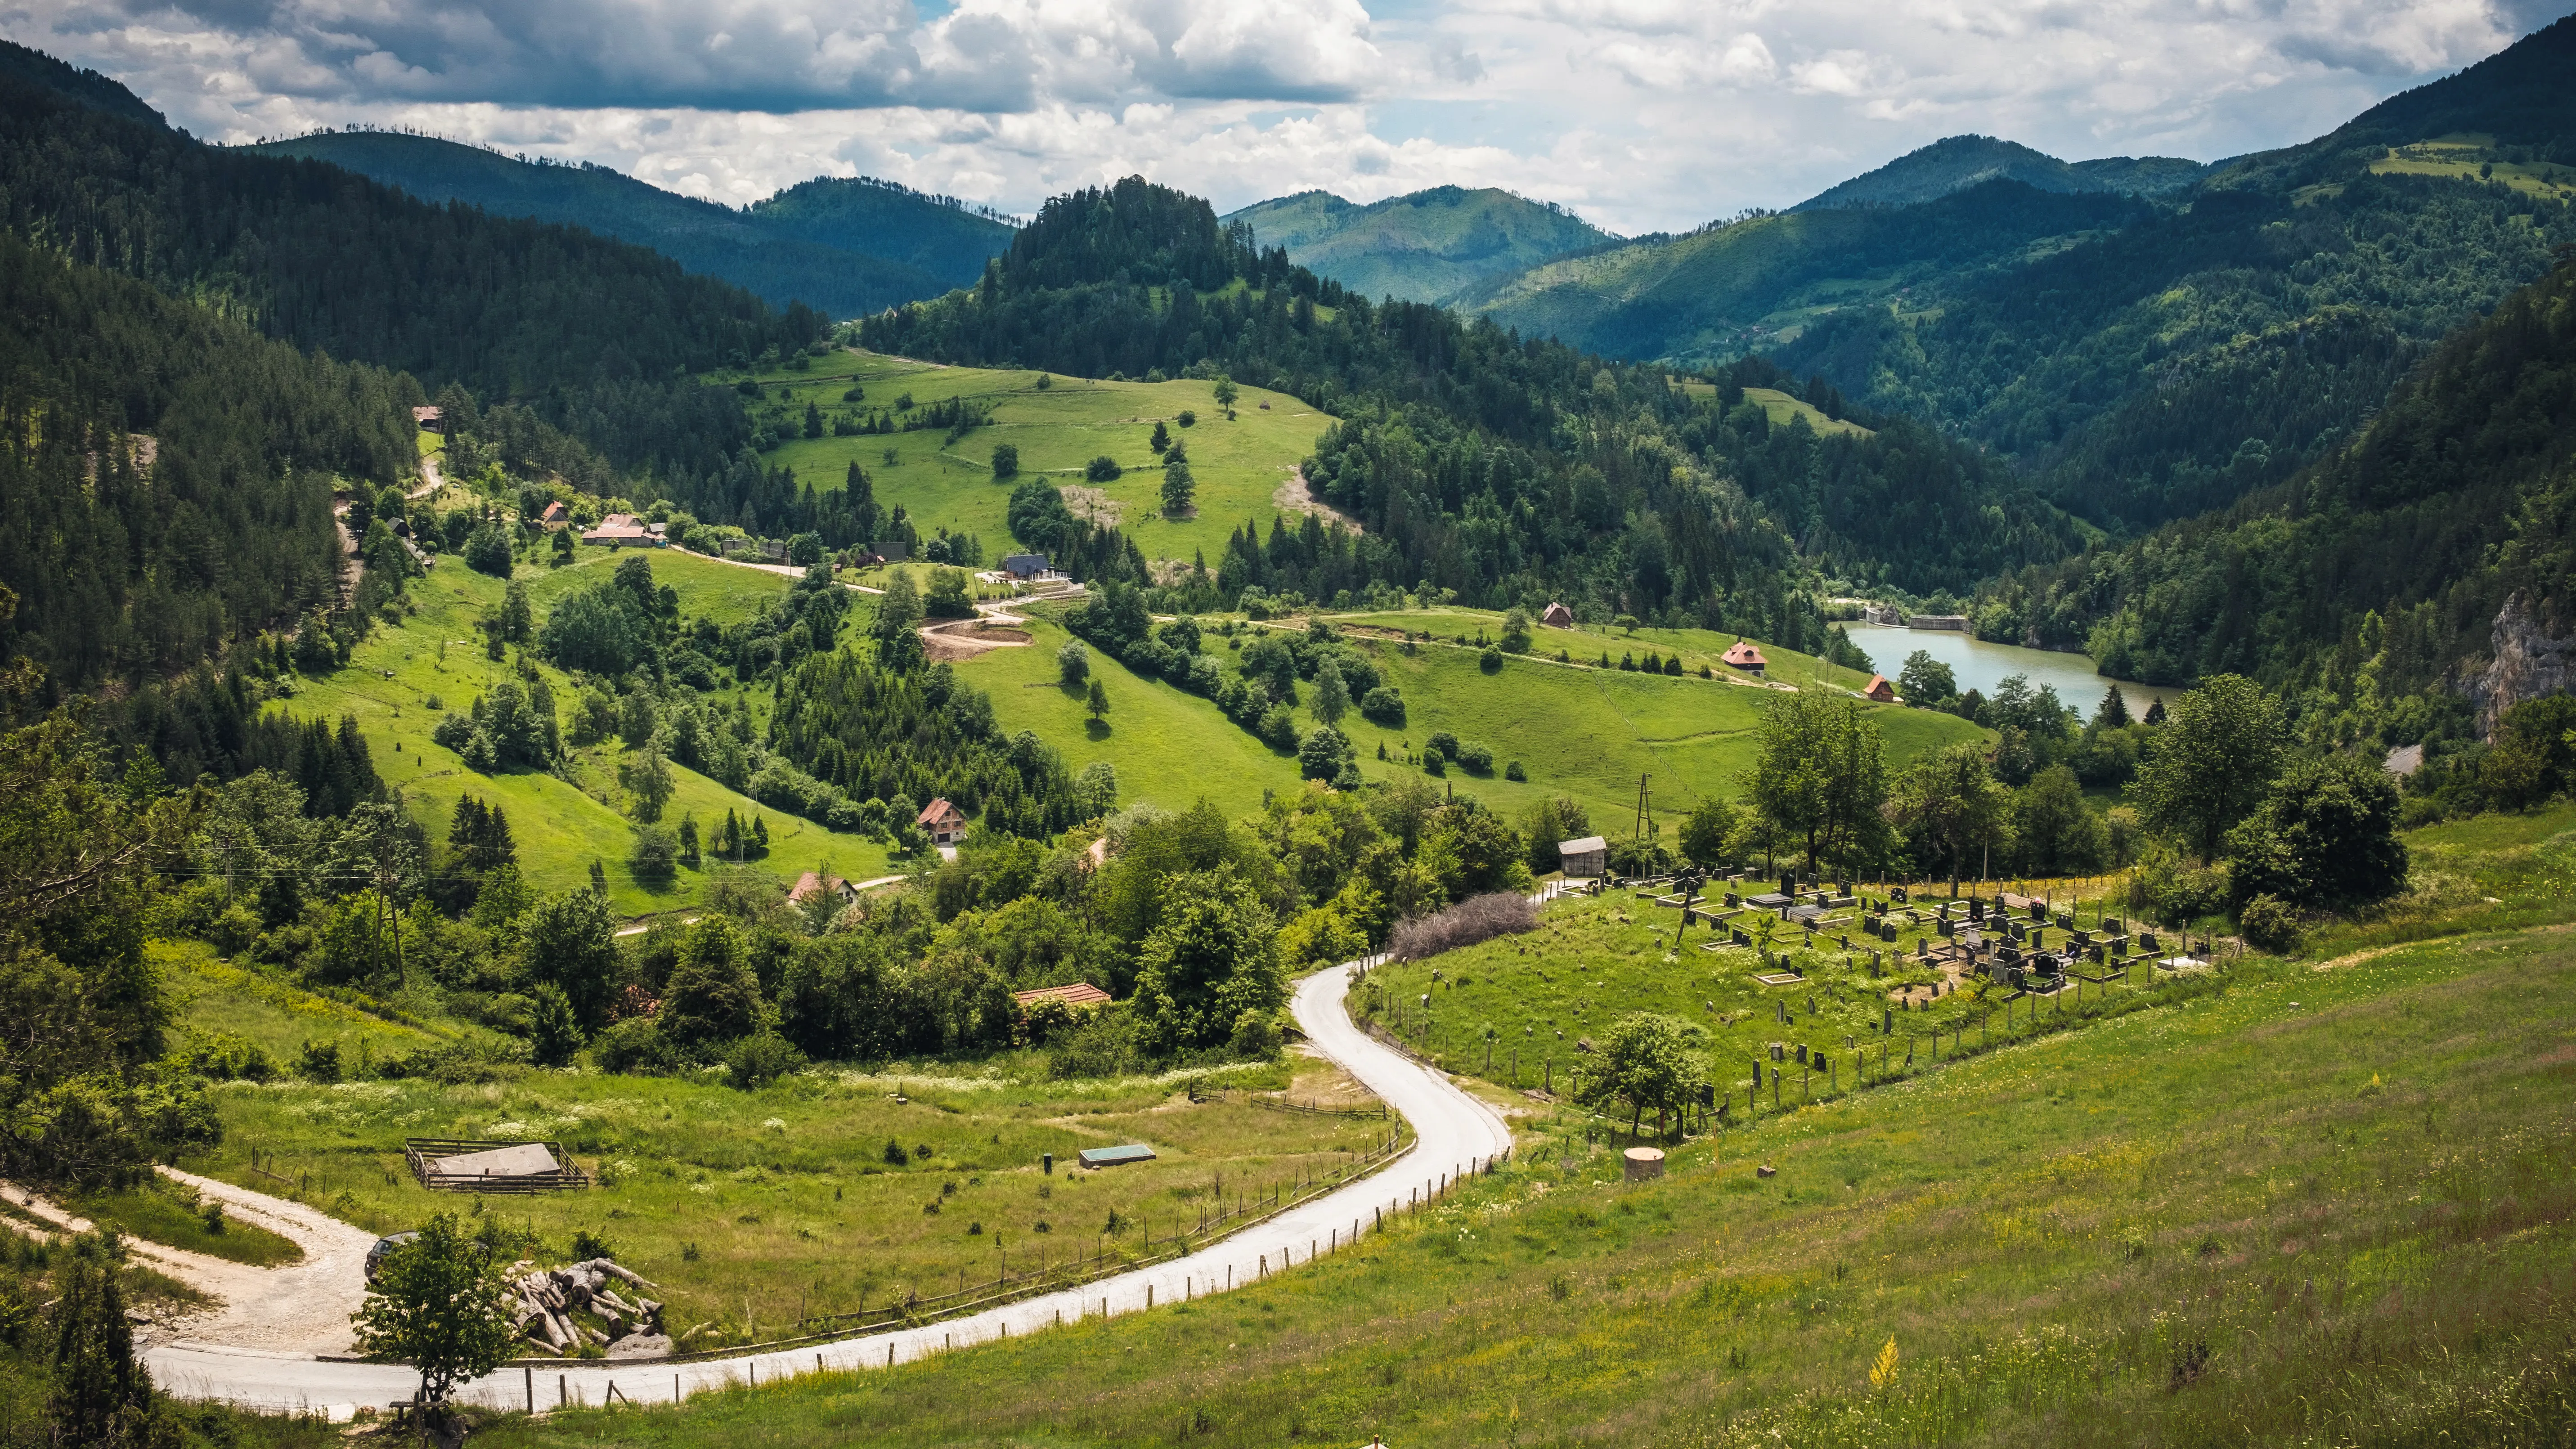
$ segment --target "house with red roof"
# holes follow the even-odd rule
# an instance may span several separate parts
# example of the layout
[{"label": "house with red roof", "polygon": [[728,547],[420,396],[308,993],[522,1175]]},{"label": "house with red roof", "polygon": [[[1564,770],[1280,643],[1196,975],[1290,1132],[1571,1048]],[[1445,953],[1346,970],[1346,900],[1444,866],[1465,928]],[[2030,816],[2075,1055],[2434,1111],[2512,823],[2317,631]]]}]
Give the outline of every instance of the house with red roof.
[{"label": "house with red roof", "polygon": [[915,822],[937,846],[952,846],[961,842],[968,823],[962,811],[945,797],[934,800],[921,810]]},{"label": "house with red roof", "polygon": [[1767,660],[1755,645],[1739,637],[1735,644],[1727,650],[1722,660],[1728,666],[1759,675],[1767,669]]},{"label": "house with red roof", "polygon": [[1898,697],[1894,686],[1884,675],[1874,674],[1863,692],[1864,697],[1876,702],[1885,703],[1897,702]]}]

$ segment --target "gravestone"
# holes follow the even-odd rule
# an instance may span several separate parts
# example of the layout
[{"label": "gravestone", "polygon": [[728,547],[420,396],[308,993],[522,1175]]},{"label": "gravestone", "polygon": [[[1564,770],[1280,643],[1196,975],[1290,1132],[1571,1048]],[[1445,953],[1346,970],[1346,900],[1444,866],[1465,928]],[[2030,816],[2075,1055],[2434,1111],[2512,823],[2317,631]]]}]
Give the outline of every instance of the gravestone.
[{"label": "gravestone", "polygon": [[1802,1044],[1795,1047],[1795,1060],[1803,1066],[1808,1063],[1808,1048]]}]

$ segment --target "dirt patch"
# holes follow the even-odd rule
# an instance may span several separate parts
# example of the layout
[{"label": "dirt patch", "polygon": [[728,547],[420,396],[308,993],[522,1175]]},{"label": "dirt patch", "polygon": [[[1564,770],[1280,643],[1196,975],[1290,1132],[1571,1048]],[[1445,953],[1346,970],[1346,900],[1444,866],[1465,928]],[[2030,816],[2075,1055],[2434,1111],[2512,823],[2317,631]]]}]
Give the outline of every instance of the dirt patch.
[{"label": "dirt patch", "polygon": [[920,631],[925,643],[928,658],[933,662],[950,662],[971,658],[995,648],[1023,647],[1031,642],[1031,635],[1022,629],[997,624],[978,618],[925,626]]},{"label": "dirt patch", "polygon": [[1286,1099],[1297,1105],[1340,1109],[1372,1108],[1378,1105],[1378,1098],[1353,1076],[1306,1045],[1300,1044],[1293,1052],[1299,1058]]},{"label": "dirt patch", "polygon": [[1328,523],[1337,523],[1356,535],[1366,532],[1360,523],[1314,496],[1302,473],[1302,468],[1291,469],[1290,477],[1274,491],[1273,500],[1275,506],[1283,510],[1311,514]]},{"label": "dirt patch", "polygon": [[1059,490],[1068,509],[1077,517],[1098,527],[1114,527],[1120,522],[1123,505],[1098,488],[1082,485],[1067,485]]}]

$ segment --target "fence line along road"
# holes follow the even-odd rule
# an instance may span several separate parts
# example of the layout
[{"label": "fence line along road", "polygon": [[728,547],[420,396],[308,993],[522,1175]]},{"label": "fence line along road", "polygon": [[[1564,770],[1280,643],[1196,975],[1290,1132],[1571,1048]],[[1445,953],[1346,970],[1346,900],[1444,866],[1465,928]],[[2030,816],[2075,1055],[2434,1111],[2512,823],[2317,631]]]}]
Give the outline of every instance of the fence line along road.
[{"label": "fence line along road", "polygon": [[[1386,1213],[1408,1211],[1438,1199],[1460,1176],[1482,1170],[1510,1151],[1510,1133],[1500,1116],[1434,1070],[1406,1059],[1360,1031],[1343,1007],[1355,964],[1317,972],[1298,983],[1291,1009],[1314,1049],[1347,1071],[1411,1125],[1416,1142],[1379,1173],[1294,1206],[1189,1255],[942,1322],[817,1344],[678,1362],[641,1359],[533,1369],[513,1364],[457,1390],[459,1401],[503,1409],[550,1409],[561,1403],[602,1405],[613,1387],[619,1400],[658,1404],[731,1384],[771,1382],[807,1372],[879,1367],[1102,1316],[1132,1313],[1245,1285],[1348,1245]],[[385,1406],[410,1398],[418,1377],[407,1365],[332,1361],[191,1344],[183,1340],[143,1351],[156,1385],[180,1398],[227,1401],[256,1409],[319,1412],[344,1420],[360,1405]]]}]

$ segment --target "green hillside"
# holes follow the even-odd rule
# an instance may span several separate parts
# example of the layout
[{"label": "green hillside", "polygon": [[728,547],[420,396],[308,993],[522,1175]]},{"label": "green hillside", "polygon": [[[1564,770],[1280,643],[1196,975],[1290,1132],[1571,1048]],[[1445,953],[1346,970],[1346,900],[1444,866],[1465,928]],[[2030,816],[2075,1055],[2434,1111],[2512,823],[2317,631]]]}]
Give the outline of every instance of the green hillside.
[{"label": "green hillside", "polygon": [[[356,717],[381,778],[400,791],[432,841],[444,844],[458,797],[469,793],[503,808],[510,820],[523,876],[540,891],[560,891],[587,884],[593,861],[606,871],[612,905],[626,915],[674,910],[699,901],[705,876],[683,867],[671,887],[657,890],[638,880],[629,862],[633,842],[631,794],[619,785],[617,765],[629,752],[615,739],[573,750],[562,772],[475,772],[429,737],[443,712],[458,712],[520,666],[486,658],[477,624],[501,605],[504,583],[447,559],[408,587],[416,608],[395,627],[380,628],[356,648],[347,667],[303,686],[279,706],[300,716]],[[676,789],[663,814],[670,825],[693,813],[703,830],[728,812],[766,822],[773,845],[762,867],[789,879],[828,857],[835,873],[860,880],[890,873],[885,846],[762,805],[694,771],[673,764]],[[780,596],[788,581],[766,572],[666,551],[650,555],[655,579],[678,592],[683,615],[737,623],[762,601]],[[623,557],[614,550],[584,548],[569,568],[520,570],[539,624],[562,595],[604,577]],[[578,685],[531,650],[523,659],[556,693],[559,709],[567,714]]]},{"label": "green hillside", "polygon": [[[690,271],[729,280],[780,305],[799,300],[831,316],[849,318],[971,282],[985,258],[1007,243],[1008,227],[900,188],[866,183],[859,204],[819,208],[781,194],[744,211],[663,190],[605,167],[532,161],[431,137],[376,131],[324,132],[245,148],[260,154],[321,160],[431,202],[463,202],[495,215],[562,223],[654,249]],[[864,183],[813,182],[796,190],[835,185],[859,191]]]},{"label": "green hillside", "polygon": [[1566,210],[1495,188],[1443,186],[1363,205],[1317,190],[1262,202],[1223,217],[1224,223],[1249,223],[1260,246],[1284,248],[1290,260],[1367,297],[1441,303],[1482,279],[1514,273],[1558,256],[1603,245],[1616,239]]},{"label": "green hillside", "polygon": [[[2550,931],[2511,929],[2510,909],[2564,914],[2565,808],[2477,838],[2426,832],[2412,844],[2513,905],[2424,914],[2319,961],[2247,961],[2172,991],[2181,1003],[2111,1016],[2095,996],[2065,1003],[2067,1028],[1932,1065],[1928,1036],[1902,1084],[1800,1111],[1794,1062],[1783,1107],[1676,1146],[1661,1181],[1622,1183],[1624,1129],[1555,1101],[1516,1095],[1522,1146],[1510,1167],[1316,1265],[1222,1299],[1051,1331],[879,1371],[800,1377],[757,1393],[708,1394],[682,1410],[590,1410],[503,1422],[488,1433],[504,1447],[612,1441],[645,1449],[754,1437],[768,1445],[1004,1443],[1042,1433],[1155,1442],[1650,1443],[1745,1449],[1760,1445],[2324,1443],[2519,1446],[2560,1443],[2576,1348],[2557,1303],[2571,1243],[2565,1011],[2533,1006],[2576,986],[2576,960]],[[1588,1001],[1595,1021],[1625,1010],[1628,996],[1602,989]],[[1493,987],[1533,970],[1503,948]]]},{"label": "green hillside", "polygon": [[[844,352],[815,365],[810,372],[772,371],[762,377],[770,391],[759,415],[793,426],[810,403],[826,414],[891,409],[908,396],[916,410],[957,398],[990,408],[990,421],[958,438],[939,428],[786,441],[768,457],[820,491],[842,487],[853,462],[865,470],[880,506],[901,506],[924,538],[942,529],[979,538],[988,568],[1015,547],[1005,517],[1013,483],[1032,477],[1091,492],[1074,499],[1101,522],[1112,522],[1151,559],[1189,563],[1203,551],[1213,568],[1231,532],[1249,519],[1265,524],[1290,501],[1297,466],[1333,420],[1293,396],[1243,385],[1231,420],[1215,405],[1209,381],[1118,382],[1051,375],[1040,389],[1038,372],[942,366],[864,352]],[[1197,487],[1194,517],[1166,518],[1161,509],[1162,468],[1149,443],[1157,422],[1185,447]],[[990,468],[994,447],[1002,443],[1018,448],[1019,479],[997,481]],[[1092,459],[1105,456],[1121,466],[1120,478],[1093,482],[1084,475]],[[843,397],[855,387],[864,395],[854,404]],[[1184,410],[1194,414],[1193,426],[1179,424]]]},{"label": "green hillside", "polygon": [[2107,192],[2157,195],[2186,188],[2206,169],[2198,163],[2171,157],[2118,157],[2071,164],[2017,143],[1976,135],[1962,135],[1939,140],[1835,186],[1790,209],[1796,211],[1861,206],[1905,206],[1935,199],[1996,179],[2017,181],[2043,191],[2071,193]]},{"label": "green hillside", "polygon": [[2017,180],[1993,179],[1925,204],[1899,208],[1833,207],[1759,216],[1709,227],[1681,238],[1648,241],[1542,265],[1468,290],[1457,299],[1461,306],[1528,334],[1556,336],[1575,346],[1616,356],[1692,363],[1720,360],[1793,340],[1817,319],[1849,308],[1906,308],[1910,288],[2016,262],[2091,233],[2125,225],[2138,215],[2138,204],[2097,187],[2078,195],[2044,191]]}]

